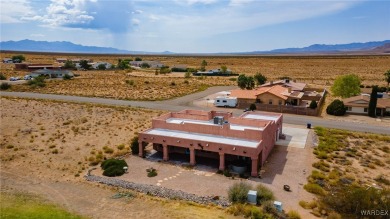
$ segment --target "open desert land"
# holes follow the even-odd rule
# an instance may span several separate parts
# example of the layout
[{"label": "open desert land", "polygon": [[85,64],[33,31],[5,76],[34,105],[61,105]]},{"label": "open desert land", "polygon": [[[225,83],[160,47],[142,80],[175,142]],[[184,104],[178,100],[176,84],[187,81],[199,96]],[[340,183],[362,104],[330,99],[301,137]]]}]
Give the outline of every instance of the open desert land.
[{"label": "open desert land", "polygon": [[[235,73],[253,75],[258,72],[263,73],[269,80],[276,80],[281,77],[287,76],[300,82],[305,82],[311,87],[322,87],[329,88],[338,75],[354,73],[360,76],[363,85],[386,85],[382,74],[389,69],[390,56],[210,56],[206,57],[196,56],[139,56],[145,60],[157,60],[168,66],[183,64],[190,68],[199,68],[202,60],[206,60],[208,64],[205,69],[215,69],[225,65]],[[103,71],[92,70],[88,71],[74,71],[81,76],[69,81],[50,80],[44,88],[32,88],[27,85],[15,85],[10,89],[14,91],[29,91],[47,93],[103,97],[120,99],[143,100],[159,100],[172,98],[203,90],[210,86],[223,85],[233,85],[237,83],[230,77],[198,77],[184,78],[184,73],[177,73],[161,75],[155,75],[155,70],[107,70]],[[106,61],[116,65],[118,59],[134,58],[138,56],[110,55],[72,55],[24,53],[27,62],[34,63],[54,63],[56,58],[60,57],[71,58],[89,58],[95,61]],[[29,74],[25,71],[15,71],[12,64],[5,64],[1,63],[1,72],[8,77]],[[1,58],[10,57],[15,54],[9,53],[1,53]]]},{"label": "open desert land", "polygon": [[129,154],[129,141],[136,133],[149,127],[151,122],[150,118],[159,115],[163,111],[157,111],[124,107],[104,107],[100,106],[48,101],[6,98],[1,98],[1,125],[0,129],[1,137],[0,153],[1,163],[1,194],[12,197],[27,196],[38,197],[46,202],[55,204],[73,213],[83,216],[97,218],[235,218],[218,207],[206,206],[180,201],[167,200],[137,193],[134,199],[112,199],[111,197],[119,192],[126,192],[119,189],[88,182],[83,178],[89,168],[106,158]]}]

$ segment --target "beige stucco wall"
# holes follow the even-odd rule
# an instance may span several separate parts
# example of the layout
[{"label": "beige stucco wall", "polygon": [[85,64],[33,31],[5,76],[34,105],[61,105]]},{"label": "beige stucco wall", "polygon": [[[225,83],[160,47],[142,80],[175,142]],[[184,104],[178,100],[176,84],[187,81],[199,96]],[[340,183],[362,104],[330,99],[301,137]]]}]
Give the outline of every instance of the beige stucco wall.
[{"label": "beige stucco wall", "polygon": [[282,100],[282,104],[280,105],[284,105],[285,103],[285,101],[283,99],[276,96],[268,93],[266,93],[258,95],[258,99],[262,100],[261,101],[261,103],[265,104],[269,104],[269,100],[271,99],[272,101],[272,105],[279,105],[279,100]]}]

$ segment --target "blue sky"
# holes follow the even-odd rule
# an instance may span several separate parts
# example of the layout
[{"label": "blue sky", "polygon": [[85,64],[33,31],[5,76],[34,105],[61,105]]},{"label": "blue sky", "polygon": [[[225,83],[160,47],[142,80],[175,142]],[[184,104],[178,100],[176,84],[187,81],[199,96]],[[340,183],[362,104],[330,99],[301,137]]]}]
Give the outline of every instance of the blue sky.
[{"label": "blue sky", "polygon": [[83,45],[102,46],[137,51],[168,51],[190,53],[259,51],[290,47],[302,47],[317,43],[324,44],[335,44],[355,42],[380,41],[390,39],[390,0],[346,0],[342,1],[332,0],[321,1],[311,0],[200,0],[74,0],[0,0],[0,21],[1,41],[29,39],[35,40],[58,41],[68,41]]}]

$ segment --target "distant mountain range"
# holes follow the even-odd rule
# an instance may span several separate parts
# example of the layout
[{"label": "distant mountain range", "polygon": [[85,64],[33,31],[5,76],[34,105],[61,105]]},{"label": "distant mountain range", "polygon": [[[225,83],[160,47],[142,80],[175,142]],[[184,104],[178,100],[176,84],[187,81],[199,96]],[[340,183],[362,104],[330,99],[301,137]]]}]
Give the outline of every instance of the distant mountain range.
[{"label": "distant mountain range", "polygon": [[[108,54],[158,54],[162,55],[173,54],[179,54],[168,51],[160,52],[130,51],[128,50],[122,50],[110,47],[85,46],[64,41],[57,41],[53,42],[43,41],[36,41],[25,39],[27,40],[15,41],[10,41],[0,42],[0,51],[15,51],[38,52],[51,52],[74,53]],[[299,48],[291,48],[277,49],[269,51],[237,52],[239,53],[207,53],[216,55],[221,54],[241,54],[245,55],[266,54],[307,54],[330,53],[357,52],[390,53],[390,40],[383,41],[359,43],[339,44],[334,45],[316,44],[307,47]]]}]

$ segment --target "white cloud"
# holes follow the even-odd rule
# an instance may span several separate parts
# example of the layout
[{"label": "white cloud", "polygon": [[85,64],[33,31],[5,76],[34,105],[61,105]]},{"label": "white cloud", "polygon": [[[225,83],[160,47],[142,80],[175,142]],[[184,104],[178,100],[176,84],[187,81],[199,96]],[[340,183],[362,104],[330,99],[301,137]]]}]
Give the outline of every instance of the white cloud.
[{"label": "white cloud", "polygon": [[72,25],[84,24],[88,23],[95,18],[87,12],[83,8],[87,2],[96,2],[96,0],[51,0],[51,4],[46,8],[46,14],[41,16],[37,15],[31,16],[25,16],[21,18],[24,20],[31,20],[40,21],[49,26],[54,27]]},{"label": "white cloud", "polygon": [[198,4],[212,4],[217,2],[219,0],[175,0],[176,3],[182,4],[184,3],[189,5]]},{"label": "white cloud", "polygon": [[141,10],[136,10],[131,12],[133,13],[131,14],[142,14],[144,12]]},{"label": "white cloud", "polygon": [[230,0],[230,1],[229,5],[232,6],[239,6],[244,5],[255,1],[253,0]]},{"label": "white cloud", "polygon": [[132,24],[136,26],[138,26],[140,24],[140,20],[138,19],[133,18],[131,21]]},{"label": "white cloud", "polygon": [[7,0],[5,1],[1,0],[0,3],[1,12],[0,19],[1,23],[18,23],[22,22],[19,17],[28,16],[32,16],[34,13],[29,3],[29,1],[25,0]]}]

